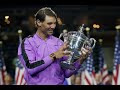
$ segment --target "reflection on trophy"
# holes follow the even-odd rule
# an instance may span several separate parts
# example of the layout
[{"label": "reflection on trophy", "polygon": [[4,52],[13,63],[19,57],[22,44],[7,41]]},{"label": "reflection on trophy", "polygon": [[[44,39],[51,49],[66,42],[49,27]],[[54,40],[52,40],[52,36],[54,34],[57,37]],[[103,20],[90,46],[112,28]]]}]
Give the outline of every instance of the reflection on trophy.
[{"label": "reflection on trophy", "polygon": [[64,65],[66,68],[71,69],[75,69],[75,66],[74,68],[73,64],[76,60],[80,58],[81,54],[80,50],[81,50],[82,47],[86,47],[87,46],[92,47],[92,50],[94,48],[96,41],[94,38],[89,38],[85,36],[83,32],[84,28],[84,23],[80,28],[80,30],[76,31],[71,31],[67,33],[67,37],[67,39],[66,37],[66,36],[64,37],[64,34],[63,37],[64,38],[66,39],[65,41],[68,41],[69,46],[68,51],[71,51],[72,53],[72,55],[68,57],[68,59],[62,62],[61,65]]}]

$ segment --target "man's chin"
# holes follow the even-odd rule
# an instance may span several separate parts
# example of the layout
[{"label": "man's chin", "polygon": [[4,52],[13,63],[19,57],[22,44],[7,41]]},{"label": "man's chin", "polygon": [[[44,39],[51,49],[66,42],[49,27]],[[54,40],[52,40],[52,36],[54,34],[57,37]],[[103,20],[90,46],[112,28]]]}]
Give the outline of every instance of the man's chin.
[{"label": "man's chin", "polygon": [[53,32],[49,32],[48,35],[53,35]]}]

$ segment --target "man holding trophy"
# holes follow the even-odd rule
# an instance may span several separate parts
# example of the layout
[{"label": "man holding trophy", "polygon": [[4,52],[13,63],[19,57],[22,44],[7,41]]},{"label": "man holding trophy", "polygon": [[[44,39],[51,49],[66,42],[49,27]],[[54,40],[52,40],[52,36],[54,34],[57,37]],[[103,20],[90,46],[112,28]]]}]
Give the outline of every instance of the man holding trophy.
[{"label": "man holding trophy", "polygon": [[[74,33],[68,33],[68,38],[67,42],[64,42],[60,39],[53,36],[53,30],[55,29],[57,20],[56,21],[57,17],[56,13],[50,8],[46,7],[45,8],[41,8],[35,15],[35,21],[37,29],[36,33],[32,36],[29,36],[25,38],[19,46],[18,51],[18,56],[25,69],[24,77],[27,83],[27,85],[63,85],[64,79],[69,77],[79,69],[81,65],[91,52],[92,51],[92,47],[88,45],[85,44],[85,42],[90,42],[94,41],[94,45],[95,45],[95,41],[94,40],[90,40],[86,37],[82,36],[78,37],[79,40],[75,41],[74,38],[76,38]],[[70,39],[70,37],[74,37]],[[80,42],[82,39],[82,43]]]}]

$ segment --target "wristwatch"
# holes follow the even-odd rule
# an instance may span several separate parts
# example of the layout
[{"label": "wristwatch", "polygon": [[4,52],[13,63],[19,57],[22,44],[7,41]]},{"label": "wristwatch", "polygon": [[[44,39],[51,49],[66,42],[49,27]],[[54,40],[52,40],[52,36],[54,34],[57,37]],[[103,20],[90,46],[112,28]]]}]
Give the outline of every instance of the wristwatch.
[{"label": "wristwatch", "polygon": [[56,57],[54,53],[50,54],[50,57],[54,59],[52,60],[56,60]]}]

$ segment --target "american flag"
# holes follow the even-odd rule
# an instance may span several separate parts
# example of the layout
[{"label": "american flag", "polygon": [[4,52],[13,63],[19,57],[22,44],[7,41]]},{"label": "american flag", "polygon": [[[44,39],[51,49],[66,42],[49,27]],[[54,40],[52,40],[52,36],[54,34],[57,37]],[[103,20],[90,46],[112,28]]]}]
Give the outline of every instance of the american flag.
[{"label": "american flag", "polygon": [[7,74],[6,67],[4,62],[3,53],[1,45],[0,46],[0,85],[4,85],[5,83],[5,77]]},{"label": "american flag", "polygon": [[[81,85],[96,85],[95,76],[95,74],[93,64],[93,57],[92,52],[84,63],[83,65],[85,66],[82,68],[81,79]],[[88,30],[87,35],[87,37],[90,38],[90,35]]]},{"label": "american flag", "polygon": [[84,73],[86,66],[86,61],[84,62],[83,63],[80,68],[77,72],[80,77],[80,85],[83,85],[84,83]]},{"label": "american flag", "polygon": [[120,35],[118,30],[117,33],[117,34],[115,38],[115,43],[114,56],[114,60],[113,73],[112,85],[120,85]]},{"label": "american flag", "polygon": [[102,84],[106,85],[109,80],[108,73],[107,64],[104,64],[103,68],[101,72],[102,76]]},{"label": "american flag", "polygon": [[104,53],[102,48],[100,44],[99,49],[99,59],[98,57],[99,61],[99,70],[101,71],[103,68],[105,62],[104,61]]},{"label": "american flag", "polygon": [[[16,64],[15,77],[15,85],[27,85],[27,84],[24,78],[24,73],[25,69],[22,65],[19,59],[18,58],[14,58],[16,59]],[[18,30],[19,38],[19,44],[22,43],[22,30]]]},{"label": "american flag", "polygon": [[86,70],[91,74],[93,70],[93,58],[91,53],[90,55],[87,59],[86,64]]},{"label": "american flag", "polygon": [[101,83],[105,85],[109,80],[108,73],[107,64],[105,62],[104,57],[104,53],[102,48],[100,44],[99,50],[100,48],[99,53],[99,66],[101,77]]},{"label": "american flag", "polygon": [[93,59],[92,52],[87,59],[86,62],[86,68],[84,72],[84,83],[82,84],[87,85],[96,85],[95,74],[93,64]]},{"label": "american flag", "polygon": [[16,60],[16,64],[15,77],[15,84],[18,85],[26,85],[26,83],[24,79],[24,71],[25,69],[22,65],[18,58]]}]

